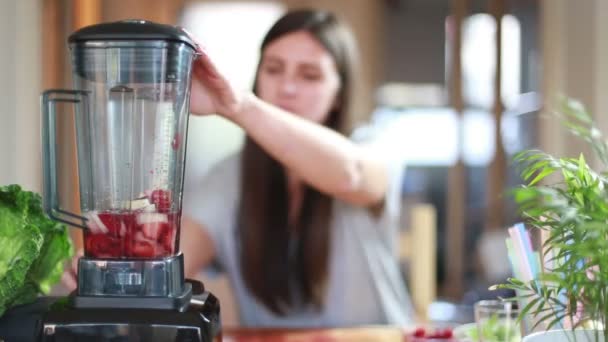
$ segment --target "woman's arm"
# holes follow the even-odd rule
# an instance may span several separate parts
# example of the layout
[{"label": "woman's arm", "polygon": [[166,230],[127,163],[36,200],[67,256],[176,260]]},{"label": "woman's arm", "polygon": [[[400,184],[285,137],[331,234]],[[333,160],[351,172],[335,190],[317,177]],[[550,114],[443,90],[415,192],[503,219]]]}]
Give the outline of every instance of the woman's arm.
[{"label": "woman's arm", "polygon": [[268,153],[304,181],[320,191],[355,205],[368,206],[377,203],[383,198],[387,188],[388,172],[384,162],[369,149],[353,143],[342,135],[326,127],[305,119],[264,102],[253,95],[245,96],[239,111],[226,116],[245,130],[249,136]]},{"label": "woman's arm", "polygon": [[343,136],[321,125],[309,121],[264,102],[250,93],[236,91],[220,72],[216,68],[214,64],[203,51],[199,50],[201,55],[194,64],[191,100],[191,112],[202,115],[216,113],[228,118],[240,126],[267,152],[303,180],[320,191],[353,204],[361,206],[368,206],[378,203],[383,197],[386,191],[388,182],[388,174],[386,164],[372,151],[353,143]]},{"label": "woman's arm", "polygon": [[188,278],[196,278],[204,267],[210,264],[215,256],[215,247],[207,231],[204,227],[185,215],[184,215],[181,223],[180,242],[180,249],[183,253],[185,257],[184,261],[185,275]]}]

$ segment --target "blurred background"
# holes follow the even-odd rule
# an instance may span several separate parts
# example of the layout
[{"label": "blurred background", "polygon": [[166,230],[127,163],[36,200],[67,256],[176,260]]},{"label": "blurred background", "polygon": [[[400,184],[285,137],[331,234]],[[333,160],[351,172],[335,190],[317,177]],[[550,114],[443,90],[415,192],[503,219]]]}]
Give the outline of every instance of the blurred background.
[{"label": "blurred background", "polygon": [[[608,98],[604,95],[608,88],[608,23],[602,16],[608,12],[608,2],[599,0],[285,0],[0,0],[0,130],[0,184],[18,183],[30,190],[41,191],[39,95],[43,89],[71,87],[66,37],[77,28],[100,22],[136,18],[183,26],[194,34],[230,79],[239,87],[251,88],[261,38],[277,18],[290,8],[317,7],[333,10],[353,28],[362,58],[357,70],[360,78],[357,112],[362,123],[380,130],[378,143],[404,162],[402,257],[404,278],[408,281],[421,316],[436,321],[455,321],[461,314],[470,315],[470,305],[476,300],[497,296],[487,291],[488,286],[505,280],[510,274],[505,245],[506,228],[521,220],[505,190],[521,183],[511,157],[521,150],[534,147],[565,155],[577,155],[585,149],[562,130],[558,121],[549,116],[560,93],[583,100],[602,128],[608,132]],[[218,117],[190,118],[186,185],[203,175],[214,162],[240,148],[244,135],[238,127]],[[221,298],[225,325],[239,324],[226,279],[206,276],[205,283]],[[75,152],[69,138],[74,131],[69,121],[59,128],[66,138],[61,150],[68,155]],[[74,165],[66,164],[63,173],[65,188],[70,189]],[[423,246],[413,247],[413,241],[426,241]]]}]

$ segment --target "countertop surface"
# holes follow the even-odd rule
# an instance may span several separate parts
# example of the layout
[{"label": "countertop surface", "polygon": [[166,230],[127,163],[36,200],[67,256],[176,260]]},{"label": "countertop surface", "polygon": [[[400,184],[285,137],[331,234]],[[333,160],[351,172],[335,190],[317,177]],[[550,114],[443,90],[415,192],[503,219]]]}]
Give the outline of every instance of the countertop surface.
[{"label": "countertop surface", "polygon": [[225,328],[223,334],[223,342],[305,342],[366,342],[370,341],[387,342],[398,342],[409,341],[404,330],[396,327],[379,327],[371,326],[369,327],[360,327],[329,329],[297,329],[293,330],[279,329],[257,329],[235,328]]}]

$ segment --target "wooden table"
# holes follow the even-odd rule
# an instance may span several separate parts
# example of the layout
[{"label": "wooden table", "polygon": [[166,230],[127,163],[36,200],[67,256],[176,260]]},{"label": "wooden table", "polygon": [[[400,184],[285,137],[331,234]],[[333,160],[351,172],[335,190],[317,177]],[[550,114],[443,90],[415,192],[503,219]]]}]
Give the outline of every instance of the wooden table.
[{"label": "wooden table", "polygon": [[339,329],[291,329],[287,330],[277,329],[259,329],[237,328],[225,328],[223,334],[223,341],[226,342],[377,342],[407,342],[406,332],[403,329],[395,327],[372,327],[341,328]]}]

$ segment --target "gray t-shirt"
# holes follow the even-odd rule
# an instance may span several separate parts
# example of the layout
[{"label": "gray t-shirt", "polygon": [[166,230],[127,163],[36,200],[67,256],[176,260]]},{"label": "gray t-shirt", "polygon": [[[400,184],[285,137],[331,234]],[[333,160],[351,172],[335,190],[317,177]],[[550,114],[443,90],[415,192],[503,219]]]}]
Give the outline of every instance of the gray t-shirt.
[{"label": "gray t-shirt", "polygon": [[268,327],[331,327],[374,324],[386,324],[405,325],[413,323],[412,306],[399,269],[397,249],[402,165],[392,166],[390,185],[386,195],[384,209],[380,216],[374,216],[369,210],[351,205],[339,200],[334,200],[330,225],[331,245],[328,285],[323,309],[319,311],[305,310],[292,313],[284,317],[278,316],[269,310],[252,295],[241,277],[238,244],[236,237],[240,189],[240,154],[235,154],[216,164],[202,180],[184,193],[184,213],[207,228],[216,250],[216,263],[229,277],[240,312],[240,323],[245,326]]}]

